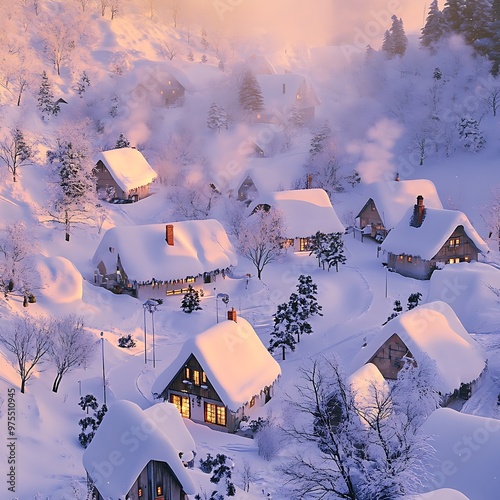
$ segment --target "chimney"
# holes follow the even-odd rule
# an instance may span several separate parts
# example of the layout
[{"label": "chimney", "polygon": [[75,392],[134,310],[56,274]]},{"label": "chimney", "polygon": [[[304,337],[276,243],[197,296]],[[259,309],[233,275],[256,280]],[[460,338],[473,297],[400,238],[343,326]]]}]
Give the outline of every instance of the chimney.
[{"label": "chimney", "polygon": [[166,241],[169,246],[174,246],[174,228],[173,224],[167,224],[166,227]]},{"label": "chimney", "polygon": [[227,319],[232,321],[237,322],[237,313],[233,306],[227,313]]},{"label": "chimney", "polygon": [[417,198],[417,202],[414,206],[414,210],[412,218],[410,222],[410,225],[417,228],[421,226],[425,218],[425,210],[424,199],[422,195],[418,195]]},{"label": "chimney", "polygon": [[285,94],[286,92],[286,85],[287,84],[283,83],[282,88],[282,93]]},{"label": "chimney", "polygon": [[306,177],[306,189],[311,189],[312,184],[313,176],[310,172]]},{"label": "chimney", "polygon": [[398,171],[396,174],[395,181],[399,182],[400,180],[400,176]]}]

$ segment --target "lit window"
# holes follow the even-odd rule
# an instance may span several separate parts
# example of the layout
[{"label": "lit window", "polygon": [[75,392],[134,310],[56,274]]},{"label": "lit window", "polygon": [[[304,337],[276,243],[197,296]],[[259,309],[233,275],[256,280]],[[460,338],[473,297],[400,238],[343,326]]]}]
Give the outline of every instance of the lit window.
[{"label": "lit window", "polygon": [[407,256],[407,262],[411,263],[412,261],[412,256]]},{"label": "lit window", "polygon": [[464,261],[468,262],[470,259],[470,257],[469,256],[465,256],[464,259]]},{"label": "lit window", "polygon": [[202,372],[202,381],[205,385],[207,382],[207,377],[205,372]]},{"label": "lit window", "polygon": [[189,397],[181,396],[173,394],[171,396],[171,403],[175,405],[183,417],[188,418],[190,418],[190,410]]},{"label": "lit window", "polygon": [[226,425],[226,411],[225,407],[219,406],[217,406],[217,424],[224,426]]},{"label": "lit window", "polygon": [[162,486],[160,485],[158,485],[156,489],[156,492],[157,496],[162,496],[163,491],[162,490]]},{"label": "lit window", "polygon": [[255,397],[252,397],[252,398],[249,403],[249,407],[252,408],[255,404]]},{"label": "lit window", "polygon": [[449,247],[453,248],[455,247],[459,247],[461,243],[461,242],[460,238],[451,238],[449,241]]},{"label": "lit window", "polygon": [[185,279],[186,283],[190,283],[195,282],[195,278],[191,277],[189,277]]},{"label": "lit window", "polygon": [[226,408],[222,406],[217,405],[210,403],[205,403],[205,420],[206,422],[224,426],[226,425]]},{"label": "lit window", "polygon": [[300,238],[299,245],[299,251],[307,251],[309,247],[309,238]]},{"label": "lit window", "polygon": [[143,494],[143,491],[141,487],[139,487],[138,490],[138,497],[141,498],[142,498]]},{"label": "lit window", "polygon": [[403,255],[399,255],[398,258],[399,260],[403,260],[404,258],[404,256]]},{"label": "lit window", "polygon": [[189,367],[185,367],[185,378],[189,380],[190,380],[191,376],[191,371]]},{"label": "lit window", "polygon": [[193,383],[196,385],[200,385],[200,372],[197,370],[193,370]]}]

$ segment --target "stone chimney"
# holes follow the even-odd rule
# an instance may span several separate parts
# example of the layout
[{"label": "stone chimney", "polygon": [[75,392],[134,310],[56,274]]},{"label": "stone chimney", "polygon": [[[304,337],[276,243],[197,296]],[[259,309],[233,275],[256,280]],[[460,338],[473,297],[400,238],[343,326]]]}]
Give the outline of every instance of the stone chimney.
[{"label": "stone chimney", "polygon": [[166,227],[166,241],[169,246],[174,246],[174,228],[173,224],[167,224]]},{"label": "stone chimney", "polygon": [[421,226],[425,218],[425,210],[424,199],[422,195],[418,195],[417,198],[417,202],[414,206],[413,216],[410,222],[410,225],[417,228]]},{"label": "stone chimney", "polygon": [[306,189],[311,189],[313,178],[313,174],[309,173],[308,173],[306,177]]},{"label": "stone chimney", "polygon": [[284,82],[282,85],[282,93],[285,94],[286,92],[286,85]]},{"label": "stone chimney", "polygon": [[237,313],[233,306],[227,313],[227,319],[232,321],[237,322]]}]

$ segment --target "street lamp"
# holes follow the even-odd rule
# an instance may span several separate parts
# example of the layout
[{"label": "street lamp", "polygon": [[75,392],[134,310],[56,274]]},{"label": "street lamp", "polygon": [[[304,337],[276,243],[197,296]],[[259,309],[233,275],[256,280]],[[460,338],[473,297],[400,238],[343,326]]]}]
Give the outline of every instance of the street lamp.
[{"label": "street lamp", "polygon": [[103,402],[105,406],[106,404],[106,387],[105,368],[104,347],[104,339],[103,332],[100,333],[101,337],[102,357],[102,365],[103,385]]},{"label": "street lamp", "polygon": [[216,317],[217,323],[219,322],[218,309],[218,299],[221,298],[225,305],[226,304],[227,305],[229,301],[229,295],[224,293],[218,293],[216,297]]},{"label": "street lamp", "polygon": [[153,368],[155,368],[155,340],[154,317],[154,312],[156,312],[158,303],[155,299],[149,299],[143,304],[144,312],[144,333],[145,355],[145,363],[147,363],[146,352],[146,310],[151,313],[152,321],[152,338],[153,364]]}]

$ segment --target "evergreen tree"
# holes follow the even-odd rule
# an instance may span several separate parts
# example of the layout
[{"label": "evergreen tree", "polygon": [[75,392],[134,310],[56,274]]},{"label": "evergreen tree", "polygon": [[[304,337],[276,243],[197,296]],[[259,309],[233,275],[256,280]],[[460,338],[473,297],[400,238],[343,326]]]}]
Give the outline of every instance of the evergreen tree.
[{"label": "evergreen tree", "polygon": [[200,305],[200,296],[198,290],[192,289],[194,288],[189,284],[188,290],[184,296],[181,303],[181,309],[186,313],[192,313],[193,311],[202,310],[202,308]]},{"label": "evergreen tree", "polygon": [[393,55],[402,57],[405,53],[407,48],[408,42],[403,26],[403,22],[401,18],[398,19],[394,14],[391,18],[392,20],[392,25],[390,30],[391,36],[391,40],[393,51]]},{"label": "evergreen tree", "polygon": [[439,9],[438,4],[438,0],[433,0],[431,3],[425,25],[421,31],[420,43],[422,47],[428,48],[432,50],[435,48],[445,35],[449,33],[449,28],[445,20],[444,14]]},{"label": "evergreen tree", "polygon": [[312,138],[310,144],[310,148],[309,152],[311,157],[312,158],[321,153],[325,150],[325,146],[326,142],[331,136],[332,132],[328,122],[326,120],[319,130],[315,134]]},{"label": "evergreen tree", "polygon": [[382,46],[381,48],[382,50],[388,58],[392,58],[394,55],[394,44],[391,31],[390,30],[386,30],[384,34]]},{"label": "evergreen tree", "polygon": [[301,319],[306,319],[314,315],[318,315],[322,316],[321,309],[322,311],[322,306],[318,304],[316,296],[317,294],[317,286],[313,281],[311,276],[300,275],[298,279],[297,290],[298,301],[300,305]]},{"label": "evergreen tree", "polygon": [[57,115],[60,111],[60,107],[58,103],[54,101],[54,97],[51,84],[48,79],[46,72],[47,71],[43,71],[42,75],[42,79],[39,91],[38,98],[38,107],[42,113],[42,119],[44,119],[50,115]]},{"label": "evergreen tree", "polygon": [[208,60],[206,54],[203,54],[201,58],[201,63],[206,63]]},{"label": "evergreen tree", "polygon": [[17,179],[18,169],[22,166],[30,163],[36,153],[32,145],[27,142],[22,131],[17,128],[10,130],[11,138],[0,143],[0,159],[4,162],[8,169],[12,174],[14,183]]},{"label": "evergreen tree", "polygon": [[462,25],[464,18],[464,12],[466,4],[466,0],[446,0],[443,10],[443,15],[447,25],[452,33],[460,34]]},{"label": "evergreen tree", "polygon": [[255,76],[250,70],[246,70],[243,75],[242,78],[238,93],[240,103],[242,108],[249,113],[256,114],[263,111],[264,107],[264,100],[260,86]]},{"label": "evergreen tree", "polygon": [[86,72],[84,70],[77,84],[76,91],[79,94],[80,98],[83,98],[83,94],[85,93],[87,89],[90,85],[90,80]]},{"label": "evergreen tree", "polygon": [[123,133],[120,133],[119,137],[115,145],[115,149],[124,148],[128,148],[130,147],[130,143],[128,139],[125,137]]},{"label": "evergreen tree", "polygon": [[287,348],[294,352],[295,350],[296,341],[294,337],[288,329],[290,322],[290,316],[289,306],[286,302],[282,304],[278,305],[277,312],[273,315],[274,321],[274,327],[271,333],[270,344],[268,349],[272,354],[276,348],[282,348],[282,359],[285,360],[285,353]]},{"label": "evergreen tree", "polygon": [[464,36],[466,43],[475,49],[479,54],[486,55],[491,48],[492,34],[490,30],[490,25],[492,13],[492,9],[489,0],[467,0],[463,12],[463,19],[460,29],[460,33]]},{"label": "evergreen tree", "polygon": [[207,39],[208,35],[205,29],[206,28],[202,28],[201,35],[201,44],[204,49],[207,50],[209,46],[209,43]]},{"label": "evergreen tree", "polygon": [[193,62],[194,62],[194,56],[191,50],[190,50],[187,57],[188,61]]},{"label": "evergreen tree", "polygon": [[387,319],[383,324],[384,325],[385,325],[390,321],[398,316],[402,313],[403,309],[402,305],[400,300],[395,300],[394,303],[393,312]]},{"label": "evergreen tree", "polygon": [[476,152],[484,147],[486,142],[482,133],[479,128],[479,124],[474,118],[470,117],[466,117],[461,119],[458,125],[459,136],[464,148],[472,152]]},{"label": "evergreen tree", "polygon": [[215,103],[213,103],[210,108],[208,114],[207,120],[207,124],[208,128],[212,130],[216,130],[220,133],[221,129],[223,128],[227,129],[229,120],[226,111],[220,106]]},{"label": "evergreen tree", "polygon": [[313,333],[311,324],[306,320],[308,312],[307,309],[307,303],[300,299],[298,294],[292,293],[290,296],[287,306],[287,316],[285,320],[286,328],[287,332],[292,335],[296,335],[297,339],[297,342],[300,342],[300,336],[303,334],[309,334]]},{"label": "evergreen tree", "polygon": [[418,306],[422,298],[422,294],[420,292],[416,292],[411,294],[408,298],[407,309],[410,310]]},{"label": "evergreen tree", "polygon": [[332,266],[336,267],[337,273],[339,264],[345,264],[346,260],[347,260],[344,253],[344,243],[342,237],[342,233],[331,233],[326,235],[325,248],[323,254],[323,263],[326,263],[328,266],[328,272]]}]

